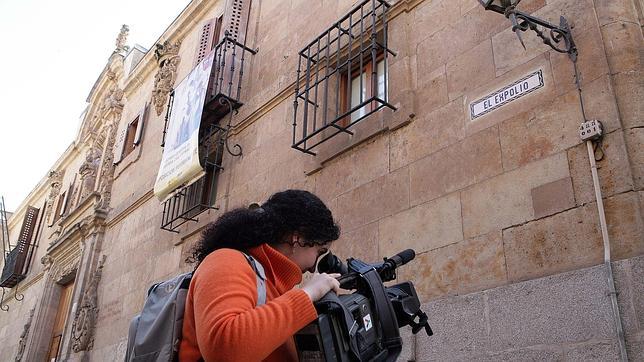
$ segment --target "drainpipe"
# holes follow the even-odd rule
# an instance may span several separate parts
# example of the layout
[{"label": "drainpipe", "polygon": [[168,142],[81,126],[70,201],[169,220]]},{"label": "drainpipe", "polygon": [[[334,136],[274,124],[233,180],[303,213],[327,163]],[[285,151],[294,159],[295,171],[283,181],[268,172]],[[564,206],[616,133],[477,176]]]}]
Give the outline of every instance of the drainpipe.
[{"label": "drainpipe", "polygon": [[587,149],[590,162],[594,188],[598,211],[604,248],[604,264],[606,268],[609,291],[609,295],[611,302],[612,312],[617,333],[621,361],[628,362],[624,331],[622,326],[615,285],[611,262],[610,247],[610,243],[602,196],[597,169],[593,140],[599,140],[602,136],[602,129],[601,122],[595,120],[591,120],[583,123],[580,129],[580,135],[586,142]]}]

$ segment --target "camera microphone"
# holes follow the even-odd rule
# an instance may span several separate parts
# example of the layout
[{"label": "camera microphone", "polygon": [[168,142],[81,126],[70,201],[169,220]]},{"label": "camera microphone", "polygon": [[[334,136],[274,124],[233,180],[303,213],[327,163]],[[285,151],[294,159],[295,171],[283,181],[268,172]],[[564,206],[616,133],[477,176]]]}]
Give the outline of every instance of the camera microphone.
[{"label": "camera microphone", "polygon": [[407,263],[415,258],[415,251],[412,249],[407,249],[389,258],[385,259],[385,263],[390,267],[396,268]]}]

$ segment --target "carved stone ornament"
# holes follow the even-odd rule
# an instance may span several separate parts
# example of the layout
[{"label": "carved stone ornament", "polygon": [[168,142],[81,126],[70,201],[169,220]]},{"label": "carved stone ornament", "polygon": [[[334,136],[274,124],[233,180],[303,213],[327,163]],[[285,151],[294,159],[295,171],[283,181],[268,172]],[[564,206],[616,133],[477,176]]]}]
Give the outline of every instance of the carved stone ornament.
[{"label": "carved stone ornament", "polygon": [[124,24],[121,29],[119,35],[117,36],[116,43],[116,47],[115,52],[126,52],[130,49],[129,48],[126,44],[128,33],[129,35],[129,28],[128,26]]},{"label": "carved stone ornament", "polygon": [[100,281],[106,256],[104,254],[99,261],[95,271],[82,298],[80,307],[76,312],[72,326],[72,348],[75,353],[92,350],[94,338],[94,333],[98,312],[98,285]]},{"label": "carved stone ornament", "polygon": [[102,162],[98,190],[101,196],[99,203],[94,207],[97,209],[108,209],[111,198],[111,190],[113,179],[115,166],[113,162],[114,155],[112,154],[117,132],[116,121],[111,126],[106,129],[106,137],[107,142],[101,162]]},{"label": "carved stone ornament", "polygon": [[86,199],[94,190],[95,183],[97,175],[98,168],[100,161],[100,154],[98,150],[94,149],[90,149],[87,154],[84,162],[79,169],[79,172],[81,176],[81,192],[80,199],[79,203]]},{"label": "carved stone ornament", "polygon": [[51,267],[49,269],[49,278],[52,282],[56,283],[60,283],[70,279],[78,270],[79,262],[80,260],[78,255],[75,258],[68,261],[61,262],[57,261],[52,263]]},{"label": "carved stone ornament", "polygon": [[48,255],[44,255],[41,259],[41,264],[43,264],[43,269],[46,271],[48,271],[51,267],[53,263],[53,261],[52,257]]},{"label": "carved stone ornament", "polygon": [[159,117],[162,114],[165,108],[169,93],[172,91],[176,78],[178,66],[180,62],[179,49],[181,45],[181,41],[171,42],[167,40],[162,44],[156,44],[155,57],[159,65],[159,69],[156,75],[152,95],[152,102]]},{"label": "carved stone ornament", "polygon": [[48,182],[50,185],[50,190],[49,194],[47,198],[46,211],[45,217],[48,225],[51,225],[51,221],[50,219],[52,212],[54,202],[60,191],[62,184],[63,173],[55,170],[49,172],[48,178]]},{"label": "carved stone ornament", "polygon": [[29,317],[27,322],[23,328],[23,332],[21,333],[18,345],[18,350],[15,357],[15,362],[21,362],[25,349],[29,332],[32,322],[35,310],[34,306],[30,311]]},{"label": "carved stone ornament", "polygon": [[[120,115],[124,105],[123,101],[124,91],[115,84],[110,88],[104,100],[104,101],[100,108],[102,112],[110,111],[114,111]],[[112,77],[115,77],[114,73],[108,73],[108,77],[112,74]]]}]

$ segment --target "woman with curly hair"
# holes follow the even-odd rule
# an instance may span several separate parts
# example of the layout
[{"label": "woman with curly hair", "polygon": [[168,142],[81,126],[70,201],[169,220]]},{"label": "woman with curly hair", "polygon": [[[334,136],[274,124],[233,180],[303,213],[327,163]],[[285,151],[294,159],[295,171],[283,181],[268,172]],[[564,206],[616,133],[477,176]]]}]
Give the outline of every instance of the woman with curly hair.
[{"label": "woman with curly hair", "polygon": [[[333,241],[339,238],[339,229],[333,220],[332,213],[318,197],[307,191],[287,190],[273,195],[262,205],[253,209],[235,209],[224,214],[206,228],[190,259],[197,264],[189,289],[185,309],[182,340],[179,351],[180,361],[297,361],[298,357],[292,335],[318,317],[313,304],[328,292],[339,290],[338,274],[315,274],[298,288],[293,288],[302,281],[302,274],[306,271],[314,272],[317,259],[327,251]],[[266,303],[258,306],[256,274],[243,253],[250,255],[262,264],[266,276]]]}]

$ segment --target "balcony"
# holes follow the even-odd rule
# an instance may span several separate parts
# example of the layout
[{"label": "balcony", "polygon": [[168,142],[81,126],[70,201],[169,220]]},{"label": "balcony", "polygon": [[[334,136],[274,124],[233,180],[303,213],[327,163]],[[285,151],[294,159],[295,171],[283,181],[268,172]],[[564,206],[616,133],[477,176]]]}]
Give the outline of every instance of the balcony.
[{"label": "balcony", "polygon": [[25,263],[27,259],[27,254],[28,248],[24,244],[20,244],[6,255],[5,262],[0,279],[0,287],[8,288],[12,288],[15,286],[26,277],[26,273],[24,271]]},{"label": "balcony", "polygon": [[[25,215],[17,243],[13,248],[8,239],[8,232],[3,232],[4,265],[0,279],[0,287],[5,288],[12,288],[25,278],[35,249],[35,245],[32,245],[33,233],[36,225],[39,209],[29,206]],[[0,204],[0,212],[4,213],[4,203]],[[6,228],[6,217],[3,224]]]},{"label": "balcony", "polygon": [[352,127],[384,107],[396,110],[388,101],[387,87],[388,57],[396,54],[387,47],[387,12],[390,5],[382,0],[364,0],[315,39],[299,52],[294,104],[293,141],[292,148],[315,156],[315,148],[340,133],[353,135]]},{"label": "balcony", "polygon": [[225,117],[228,113],[241,107],[243,104],[240,100],[241,88],[244,72],[244,64],[248,53],[255,55],[255,51],[238,42],[227,34],[213,50],[214,54],[214,62],[211,73],[210,80],[202,117],[202,125],[206,130],[211,124],[215,124]]},{"label": "balcony", "polygon": [[214,206],[217,193],[217,182],[220,171],[224,169],[221,165],[225,142],[224,138],[226,129],[217,125],[211,125],[208,132],[200,139],[200,144],[204,145],[200,150],[200,154],[209,155],[202,160],[205,172],[198,180],[186,186],[181,188],[172,196],[163,203],[163,209],[161,229],[173,232],[178,232],[177,230],[180,226],[189,221],[198,221],[197,216],[207,210],[218,208]]},{"label": "balcony", "polygon": [[[227,140],[232,120],[233,112],[243,105],[241,101],[241,87],[246,59],[249,54],[256,54],[256,52],[235,40],[227,33],[207,57],[212,56],[212,65],[199,126],[199,159],[204,172],[203,176],[191,183],[178,189],[167,199],[163,203],[163,211],[161,229],[174,232],[182,225],[189,221],[198,221],[197,216],[204,211],[217,208],[213,205],[217,195],[217,180],[222,167],[223,149],[227,150],[233,156],[241,155],[241,147],[236,145],[237,153],[231,151],[227,144]],[[163,146],[165,143],[168,124],[175,101],[173,93],[169,102],[164,133]],[[225,117],[229,117],[227,121],[223,121]],[[182,105],[177,105],[180,110]]]}]

